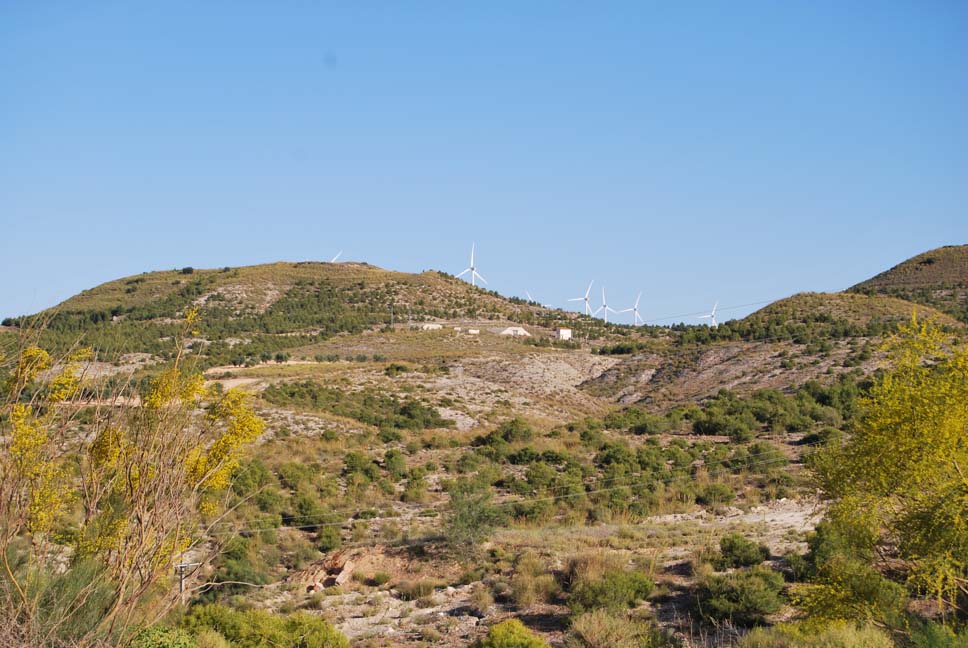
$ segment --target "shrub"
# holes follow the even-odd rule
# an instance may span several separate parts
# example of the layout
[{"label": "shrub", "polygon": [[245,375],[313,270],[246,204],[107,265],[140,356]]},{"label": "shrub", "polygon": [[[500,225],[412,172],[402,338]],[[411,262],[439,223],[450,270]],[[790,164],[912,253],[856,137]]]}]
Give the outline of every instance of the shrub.
[{"label": "shrub", "polygon": [[614,611],[623,611],[636,605],[638,601],[647,597],[654,588],[654,582],[644,574],[636,571],[614,571],[607,572],[597,579],[581,579],[573,586],[568,604],[574,614],[602,608]]},{"label": "shrub", "polygon": [[494,527],[504,519],[504,512],[492,504],[490,487],[486,484],[476,481],[460,479],[450,489],[450,505],[446,520],[446,535],[448,543],[453,547],[467,548],[478,544],[490,534]]},{"label": "shrub", "polygon": [[729,621],[737,625],[747,626],[761,623],[766,615],[776,612],[782,605],[781,591],[784,583],[782,575],[766,567],[757,566],[750,569],[721,575],[717,574],[709,576],[700,583],[697,592],[697,605],[699,613],[705,618],[712,621]]},{"label": "shrub", "polygon": [[207,629],[200,632],[196,637],[196,642],[199,648],[231,648],[229,642],[217,631],[211,629]]},{"label": "shrub", "polygon": [[549,602],[559,593],[559,587],[557,581],[535,554],[529,552],[521,556],[517,562],[515,575],[511,580],[512,595],[515,602],[518,606],[526,607],[540,601]]},{"label": "shrub", "polygon": [[658,648],[668,644],[666,638],[652,623],[630,619],[625,615],[603,610],[597,610],[581,614],[572,620],[570,630],[565,641],[565,648]]},{"label": "shrub", "polygon": [[198,648],[198,645],[193,637],[185,631],[180,629],[157,626],[153,626],[140,631],[130,643],[130,648]]},{"label": "shrub", "polygon": [[323,553],[329,552],[339,548],[342,543],[340,528],[336,526],[326,526],[319,529],[316,540],[316,548]]},{"label": "shrub", "polygon": [[769,549],[764,545],[756,543],[737,533],[731,533],[721,537],[720,546],[721,555],[717,562],[717,568],[722,569],[741,567],[747,567],[760,564],[769,557]]},{"label": "shrub", "polygon": [[404,581],[396,585],[396,589],[403,600],[416,600],[431,595],[437,587],[441,587],[443,583],[434,579],[423,579],[414,581]]},{"label": "shrub", "polygon": [[706,485],[696,497],[696,501],[701,504],[707,505],[726,504],[732,503],[735,498],[735,492],[729,485],[717,482]]},{"label": "shrub", "polygon": [[378,587],[384,585],[390,581],[390,575],[385,572],[377,572],[367,580],[367,583],[372,586]]},{"label": "shrub", "polygon": [[491,627],[486,637],[473,644],[473,648],[550,648],[549,644],[529,630],[518,619],[510,619]]},{"label": "shrub", "polygon": [[857,626],[843,622],[836,622],[822,628],[811,627],[807,630],[799,624],[782,624],[768,629],[762,628],[755,628],[739,642],[739,648],[892,648],[895,644],[886,633],[872,626]]},{"label": "shrub", "polygon": [[299,612],[289,615],[273,614],[264,610],[238,610],[215,604],[197,606],[183,619],[183,626],[199,635],[206,630],[216,630],[236,648],[261,648],[268,645],[284,648],[348,648],[350,642],[322,618],[305,612]]}]

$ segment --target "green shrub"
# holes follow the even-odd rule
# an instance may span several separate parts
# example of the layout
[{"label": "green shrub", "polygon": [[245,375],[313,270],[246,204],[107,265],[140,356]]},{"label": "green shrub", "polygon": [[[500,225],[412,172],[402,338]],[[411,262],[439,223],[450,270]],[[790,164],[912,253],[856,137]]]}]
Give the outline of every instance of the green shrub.
[{"label": "green shrub", "polygon": [[342,544],[342,538],[340,528],[336,526],[328,526],[319,528],[316,540],[316,548],[320,551],[326,553],[339,548]]},{"label": "green shrub", "polygon": [[764,545],[756,543],[737,533],[731,533],[722,537],[720,541],[720,548],[721,556],[716,562],[718,569],[725,569],[758,565],[769,558],[769,549]]},{"label": "green shrub", "polygon": [[488,485],[477,480],[458,479],[449,490],[450,503],[447,515],[445,532],[448,544],[456,548],[468,548],[481,543],[504,518],[504,511],[493,505],[491,492]]},{"label": "green shrub", "polygon": [[718,482],[707,484],[696,497],[696,501],[701,504],[707,505],[728,504],[733,502],[735,498],[735,492],[732,487],[726,484]]},{"label": "green shrub", "polygon": [[198,648],[231,648],[229,642],[218,632],[212,629],[204,629],[195,637]]},{"label": "green shrub", "polygon": [[926,622],[912,633],[911,641],[916,648],[968,648],[968,628],[962,627],[961,632],[957,634],[950,628],[935,622]]},{"label": "green shrub", "polygon": [[622,611],[634,606],[638,601],[647,597],[654,588],[654,582],[644,574],[636,571],[610,571],[597,578],[583,578],[573,585],[568,603],[573,614],[580,614],[584,612],[601,608],[616,611]]},{"label": "green shrub", "polygon": [[195,606],[182,622],[184,627],[198,635],[207,630],[215,630],[231,643],[234,648],[263,648],[268,645],[277,648],[348,648],[349,641],[321,617],[304,612],[299,612],[287,615],[275,614],[260,609],[238,610],[215,604]]},{"label": "green shrub", "polygon": [[800,624],[783,624],[770,628],[755,628],[738,643],[739,648],[893,648],[894,642],[886,633],[872,626],[857,626],[843,622],[836,622],[821,628],[812,626],[806,628]]},{"label": "green shrub", "polygon": [[157,626],[153,626],[140,631],[130,643],[130,648],[198,648],[196,641],[189,633],[181,629]]},{"label": "green shrub", "polygon": [[784,582],[782,575],[766,567],[757,566],[750,569],[726,574],[714,574],[709,576],[698,585],[696,596],[698,611],[705,618],[712,621],[729,621],[737,625],[746,626],[762,623],[765,616],[779,610],[783,602],[781,592]]},{"label": "green shrub", "polygon": [[422,579],[414,581],[403,581],[397,584],[396,588],[402,600],[415,600],[426,597],[432,594],[436,588],[440,587],[444,584],[436,579]]},{"label": "green shrub", "polygon": [[473,644],[473,648],[550,648],[549,644],[529,630],[518,619],[510,619],[491,627],[486,637]]},{"label": "green shrub", "polygon": [[665,636],[650,622],[630,619],[625,615],[602,609],[584,613],[572,619],[569,632],[565,641],[565,648],[659,648],[670,644]]}]

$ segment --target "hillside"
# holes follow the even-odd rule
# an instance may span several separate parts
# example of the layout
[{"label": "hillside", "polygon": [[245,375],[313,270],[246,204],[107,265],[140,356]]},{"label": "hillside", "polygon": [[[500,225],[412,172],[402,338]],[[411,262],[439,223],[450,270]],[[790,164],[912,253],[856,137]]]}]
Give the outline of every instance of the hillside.
[{"label": "hillside", "polygon": [[[192,575],[192,586],[217,585],[194,600],[279,612],[301,609],[327,618],[357,646],[466,646],[506,617],[520,618],[557,647],[563,645],[581,577],[568,566],[595,554],[619,571],[647,570],[658,587],[644,606],[664,632],[698,646],[691,604],[699,581],[691,566],[715,559],[715,545],[728,533],[740,533],[762,545],[782,569],[789,551],[800,555],[820,514],[802,465],[809,451],[848,430],[866,381],[884,362],[880,342],[915,311],[959,333],[966,328],[947,313],[886,294],[800,293],[715,328],[688,325],[625,327],[500,296],[438,272],[400,273],[356,263],[278,263],[252,267],[144,273],[94,287],[37,316],[7,320],[0,340],[47,321],[40,344],[57,351],[81,340],[98,348],[99,359],[86,365],[86,375],[124,391],[123,403],[138,403],[147,378],[159,372],[176,351],[174,337],[188,308],[199,307],[201,322],[187,344],[213,393],[240,388],[267,427],[243,459],[231,492],[227,554]],[[462,492],[495,520],[471,540],[461,540],[452,518]],[[582,338],[571,344],[551,344],[550,332],[564,322]],[[522,340],[498,334],[510,322],[522,323],[534,337]],[[442,325],[429,331],[418,325],[431,321]]]},{"label": "hillside", "polygon": [[953,245],[939,248],[917,255],[877,275],[850,288],[849,292],[857,293],[890,295],[917,303],[934,307],[968,323],[968,245]]},{"label": "hillside", "polygon": [[4,319],[3,324],[27,327],[43,323],[45,344],[55,350],[68,348],[82,336],[84,343],[97,348],[102,357],[112,358],[131,353],[148,353],[163,357],[169,350],[166,342],[177,330],[176,321],[191,307],[200,309],[199,340],[195,341],[206,365],[258,362],[300,346],[322,342],[340,334],[356,334],[392,325],[400,327],[427,321],[519,322],[549,328],[564,323],[589,336],[605,329],[601,322],[565,311],[550,310],[517,298],[506,298],[435,271],[412,274],[388,271],[363,263],[326,263],[304,262],[203,270],[190,268],[147,273],[115,280],[85,291],[36,316]]}]

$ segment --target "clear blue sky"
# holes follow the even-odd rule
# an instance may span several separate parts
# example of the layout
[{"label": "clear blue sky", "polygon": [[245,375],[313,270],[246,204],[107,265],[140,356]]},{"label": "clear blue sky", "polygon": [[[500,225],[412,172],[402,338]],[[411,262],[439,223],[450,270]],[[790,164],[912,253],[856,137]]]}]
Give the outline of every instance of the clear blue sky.
[{"label": "clear blue sky", "polygon": [[493,289],[557,304],[582,293],[589,280],[608,286],[611,304],[624,308],[643,290],[643,315],[657,317],[784,296],[801,290],[840,290],[929,247],[968,242],[968,2],[932,0],[901,2],[306,2],[21,2],[0,6],[0,316],[36,311],[103,281],[148,270],[329,258],[342,248],[345,258],[407,271],[464,269],[472,239],[478,241],[478,265]]}]

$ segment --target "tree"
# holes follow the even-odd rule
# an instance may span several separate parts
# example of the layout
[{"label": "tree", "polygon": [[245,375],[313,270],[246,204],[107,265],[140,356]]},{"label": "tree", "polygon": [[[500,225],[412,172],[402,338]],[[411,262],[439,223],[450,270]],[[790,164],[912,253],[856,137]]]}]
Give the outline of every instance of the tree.
[{"label": "tree", "polygon": [[196,550],[195,562],[209,562],[217,548],[203,544],[207,529],[218,521],[231,476],[243,447],[260,436],[265,426],[235,389],[218,394],[207,389],[200,374],[189,370],[182,339],[193,335],[198,311],[188,311],[171,365],[149,382],[138,402],[132,393],[105,393],[84,375],[83,362],[93,357],[91,351],[77,348],[59,359],[25,341],[7,364],[6,376],[0,387],[0,608],[9,614],[6,624],[16,624],[16,634],[31,645],[51,645],[63,640],[83,646],[102,640],[125,644],[137,624],[158,620],[178,599],[171,582],[174,564],[189,550]]},{"label": "tree", "polygon": [[461,479],[456,482],[450,490],[450,508],[446,520],[446,533],[448,541],[453,547],[470,548],[483,541],[503,518],[503,512],[492,504],[489,486],[485,483],[475,480]]},{"label": "tree", "polygon": [[[896,554],[892,567],[903,569],[913,587],[937,599],[943,610],[965,612],[968,598],[968,346],[952,343],[938,327],[912,318],[886,346],[893,365],[876,380],[867,397],[859,402],[860,416],[847,442],[831,446],[819,453],[814,464],[821,488],[831,503],[828,518],[858,551],[874,557]],[[836,583],[821,579],[811,595],[836,594]]]}]

